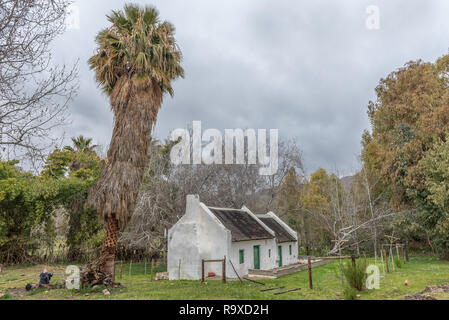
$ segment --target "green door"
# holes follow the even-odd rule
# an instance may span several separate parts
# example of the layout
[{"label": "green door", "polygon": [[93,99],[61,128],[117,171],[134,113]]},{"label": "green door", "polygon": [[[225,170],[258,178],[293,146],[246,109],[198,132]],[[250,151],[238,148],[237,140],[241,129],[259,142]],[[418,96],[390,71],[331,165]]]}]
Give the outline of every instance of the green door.
[{"label": "green door", "polygon": [[278,246],[278,249],[279,263],[280,268],[282,265],[282,246]]},{"label": "green door", "polygon": [[260,246],[254,246],[254,269],[260,269]]}]

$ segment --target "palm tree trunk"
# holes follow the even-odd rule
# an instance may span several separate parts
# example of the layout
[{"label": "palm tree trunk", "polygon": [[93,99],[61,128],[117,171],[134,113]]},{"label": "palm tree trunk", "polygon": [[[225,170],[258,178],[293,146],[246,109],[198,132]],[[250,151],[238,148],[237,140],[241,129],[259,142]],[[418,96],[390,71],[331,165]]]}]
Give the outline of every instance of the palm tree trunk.
[{"label": "palm tree trunk", "polygon": [[114,218],[107,218],[107,234],[105,239],[103,245],[100,258],[101,264],[100,270],[107,275],[110,276],[111,281],[114,281],[115,265],[115,253],[117,244],[118,234],[119,229],[118,228],[118,221]]}]

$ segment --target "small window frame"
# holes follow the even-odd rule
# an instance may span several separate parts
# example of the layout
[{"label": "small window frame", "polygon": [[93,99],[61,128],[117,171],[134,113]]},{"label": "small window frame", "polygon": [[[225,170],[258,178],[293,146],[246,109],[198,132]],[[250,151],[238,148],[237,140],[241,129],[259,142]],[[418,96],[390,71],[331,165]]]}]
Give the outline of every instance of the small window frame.
[{"label": "small window frame", "polygon": [[241,249],[239,251],[239,263],[242,264],[244,263],[244,251],[245,250]]}]

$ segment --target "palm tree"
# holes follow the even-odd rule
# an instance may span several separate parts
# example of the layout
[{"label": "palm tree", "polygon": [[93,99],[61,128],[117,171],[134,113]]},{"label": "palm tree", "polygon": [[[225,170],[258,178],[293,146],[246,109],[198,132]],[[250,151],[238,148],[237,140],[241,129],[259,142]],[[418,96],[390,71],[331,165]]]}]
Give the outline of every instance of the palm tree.
[{"label": "palm tree", "polygon": [[[92,145],[92,138],[86,138],[82,135],[79,135],[81,136],[71,138],[73,145],[73,147],[69,146],[64,147],[64,149],[78,154],[83,153],[90,155],[96,155],[95,148],[99,145]],[[73,160],[69,165],[71,173],[72,172],[74,172],[82,168],[82,164],[78,161],[76,157],[75,156]]]},{"label": "palm tree", "polygon": [[172,81],[185,75],[181,63],[181,52],[174,37],[175,27],[167,21],[160,21],[158,10],[151,6],[140,7],[134,4],[126,4],[123,11],[113,11],[107,18],[112,25],[99,33],[96,39],[98,46],[96,54],[89,59],[89,65],[95,72],[97,81],[109,98],[114,117],[114,129],[107,156],[107,164],[100,179],[89,192],[88,202],[96,208],[100,220],[105,223],[107,232],[100,257],[95,263],[91,262],[89,270],[95,270],[103,278],[100,282],[112,281],[113,277],[116,245],[119,232],[124,230],[133,213],[148,158],[148,148],[153,128],[165,93],[173,94]]},{"label": "palm tree", "polygon": [[81,135],[77,137],[72,137],[71,139],[74,147],[77,152],[92,153],[94,152],[94,149],[99,145],[91,145],[92,141],[92,138],[86,138],[82,135]]}]

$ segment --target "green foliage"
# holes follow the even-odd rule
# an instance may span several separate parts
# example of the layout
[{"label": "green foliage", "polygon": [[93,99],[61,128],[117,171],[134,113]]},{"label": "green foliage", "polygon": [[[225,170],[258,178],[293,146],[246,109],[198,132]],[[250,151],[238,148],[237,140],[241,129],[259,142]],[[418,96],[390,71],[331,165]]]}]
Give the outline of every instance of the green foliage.
[{"label": "green foliage", "polygon": [[134,4],[126,4],[123,11],[112,11],[108,18],[112,26],[101,31],[97,36],[98,50],[96,54],[89,59],[89,66],[96,71],[96,77],[106,93],[110,94],[121,76],[131,76],[137,83],[147,84],[154,80],[163,91],[173,95],[171,81],[184,75],[184,71],[180,64],[182,56],[174,37],[175,29],[173,25],[166,21],[160,21],[159,12],[152,6],[141,7]]},{"label": "green foliage", "polygon": [[343,264],[343,274],[349,286],[359,291],[364,289],[367,276],[366,271],[367,263],[365,259],[358,259],[354,265],[351,260]]},{"label": "green foliage", "polygon": [[377,101],[369,103],[368,112],[372,127],[372,133],[364,132],[362,139],[362,158],[364,167],[381,182],[381,186],[394,208],[403,213],[394,219],[395,229],[400,231],[402,238],[428,243],[436,253],[444,257],[449,257],[449,146],[447,139],[449,131],[449,80],[447,73],[449,66],[449,54],[438,59],[435,63],[425,63],[421,61],[411,62],[382,79],[376,89]]},{"label": "green foliage", "polygon": [[7,293],[5,294],[1,297],[0,296],[0,300],[11,300],[13,298],[11,294]]},{"label": "green foliage", "polygon": [[403,262],[401,258],[397,256],[395,256],[393,260],[394,260],[394,263],[397,268],[402,268],[403,264]]},{"label": "green foliage", "polygon": [[55,186],[47,180],[22,171],[16,166],[18,161],[9,161],[5,162],[0,162],[0,262],[11,263],[22,263],[29,251],[36,247],[36,237],[32,237],[32,232],[38,225],[42,225],[47,229],[51,224],[51,214],[54,207],[55,193]]},{"label": "green foliage", "polygon": [[345,300],[355,300],[359,297],[357,297],[358,293],[357,289],[354,288],[349,286],[346,286],[343,291],[343,296]]},{"label": "green foliage", "polygon": [[67,146],[62,149],[56,149],[48,158],[42,175],[57,184],[58,196],[59,204],[65,208],[69,215],[69,228],[67,236],[67,244],[69,245],[68,260],[74,260],[81,259],[82,252],[81,246],[95,236],[101,228],[98,222],[95,210],[84,206],[89,189],[99,178],[104,164],[94,151],[95,145],[91,145],[92,139],[81,136],[72,139],[73,147]]},{"label": "green foliage", "polygon": [[71,227],[67,239],[69,246],[80,246],[96,234],[100,228],[94,210],[84,207],[84,202],[89,188],[98,178],[104,164],[90,147],[90,139],[77,139],[75,144],[75,148],[67,147],[55,150],[47,159],[44,169],[39,176],[21,170],[18,166],[18,161],[12,161],[0,162],[0,263],[24,263],[36,250],[44,245],[52,249],[57,236],[55,222],[55,209],[64,207],[69,214]]}]

